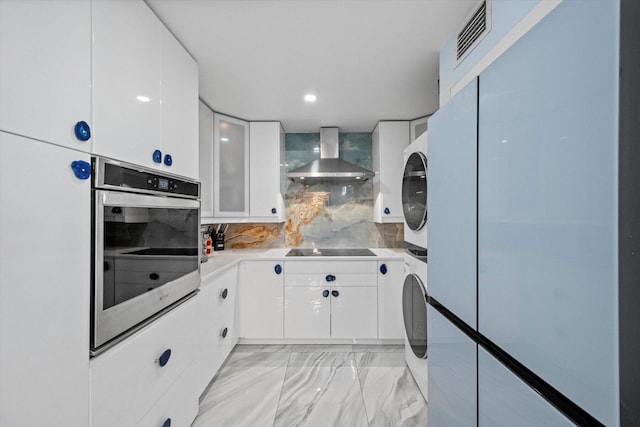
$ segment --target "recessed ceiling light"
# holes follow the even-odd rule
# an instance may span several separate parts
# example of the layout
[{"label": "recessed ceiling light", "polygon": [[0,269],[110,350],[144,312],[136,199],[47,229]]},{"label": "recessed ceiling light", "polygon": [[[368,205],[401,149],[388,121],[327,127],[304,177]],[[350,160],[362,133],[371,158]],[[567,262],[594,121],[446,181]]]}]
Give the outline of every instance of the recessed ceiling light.
[{"label": "recessed ceiling light", "polygon": [[316,95],[312,94],[307,94],[304,96],[304,100],[307,102],[312,103],[310,102],[315,102],[317,98]]},{"label": "recessed ceiling light", "polygon": [[149,97],[140,95],[141,96],[137,96],[136,99],[141,102],[150,102],[150,98]]},{"label": "recessed ceiling light", "polygon": [[225,137],[221,137],[220,140],[223,142],[228,142],[229,140],[229,139]]}]

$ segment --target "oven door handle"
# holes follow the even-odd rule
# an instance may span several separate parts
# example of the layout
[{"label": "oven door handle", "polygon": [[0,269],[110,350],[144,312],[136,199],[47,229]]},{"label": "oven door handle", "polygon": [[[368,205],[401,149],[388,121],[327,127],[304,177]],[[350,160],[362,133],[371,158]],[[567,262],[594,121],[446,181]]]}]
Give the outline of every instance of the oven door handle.
[{"label": "oven door handle", "polygon": [[198,200],[169,197],[155,196],[144,194],[100,190],[96,190],[96,199],[100,207],[108,206],[123,207],[172,208],[197,208],[201,205]]}]

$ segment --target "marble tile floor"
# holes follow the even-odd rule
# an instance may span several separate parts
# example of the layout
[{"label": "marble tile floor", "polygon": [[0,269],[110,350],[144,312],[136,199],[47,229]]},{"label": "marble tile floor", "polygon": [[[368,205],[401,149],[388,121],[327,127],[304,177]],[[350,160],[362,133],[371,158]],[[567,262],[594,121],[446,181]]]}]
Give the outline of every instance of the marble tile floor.
[{"label": "marble tile floor", "polygon": [[359,345],[238,345],[200,398],[199,413],[191,427],[292,427],[296,426],[321,427],[367,427],[426,426],[427,405],[405,363],[403,346]]}]

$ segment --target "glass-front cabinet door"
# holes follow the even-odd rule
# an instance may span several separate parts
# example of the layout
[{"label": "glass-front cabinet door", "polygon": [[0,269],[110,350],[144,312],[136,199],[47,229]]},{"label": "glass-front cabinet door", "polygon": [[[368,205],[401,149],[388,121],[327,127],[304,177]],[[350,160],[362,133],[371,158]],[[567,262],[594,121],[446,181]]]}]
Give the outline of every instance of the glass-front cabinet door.
[{"label": "glass-front cabinet door", "polygon": [[214,119],[213,163],[214,179],[214,216],[218,218],[241,217],[248,216],[249,206],[249,193],[248,189],[249,179],[249,123],[244,121],[215,113]]}]

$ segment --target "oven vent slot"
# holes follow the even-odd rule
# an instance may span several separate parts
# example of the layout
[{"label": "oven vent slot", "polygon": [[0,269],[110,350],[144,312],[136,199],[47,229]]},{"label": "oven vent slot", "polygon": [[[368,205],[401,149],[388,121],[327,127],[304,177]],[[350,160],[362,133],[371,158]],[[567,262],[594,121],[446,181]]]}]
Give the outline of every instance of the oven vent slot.
[{"label": "oven vent slot", "polygon": [[466,56],[482,39],[491,29],[491,21],[490,17],[491,7],[491,0],[482,0],[479,5],[470,15],[457,35],[456,48],[456,65],[463,61]]}]

